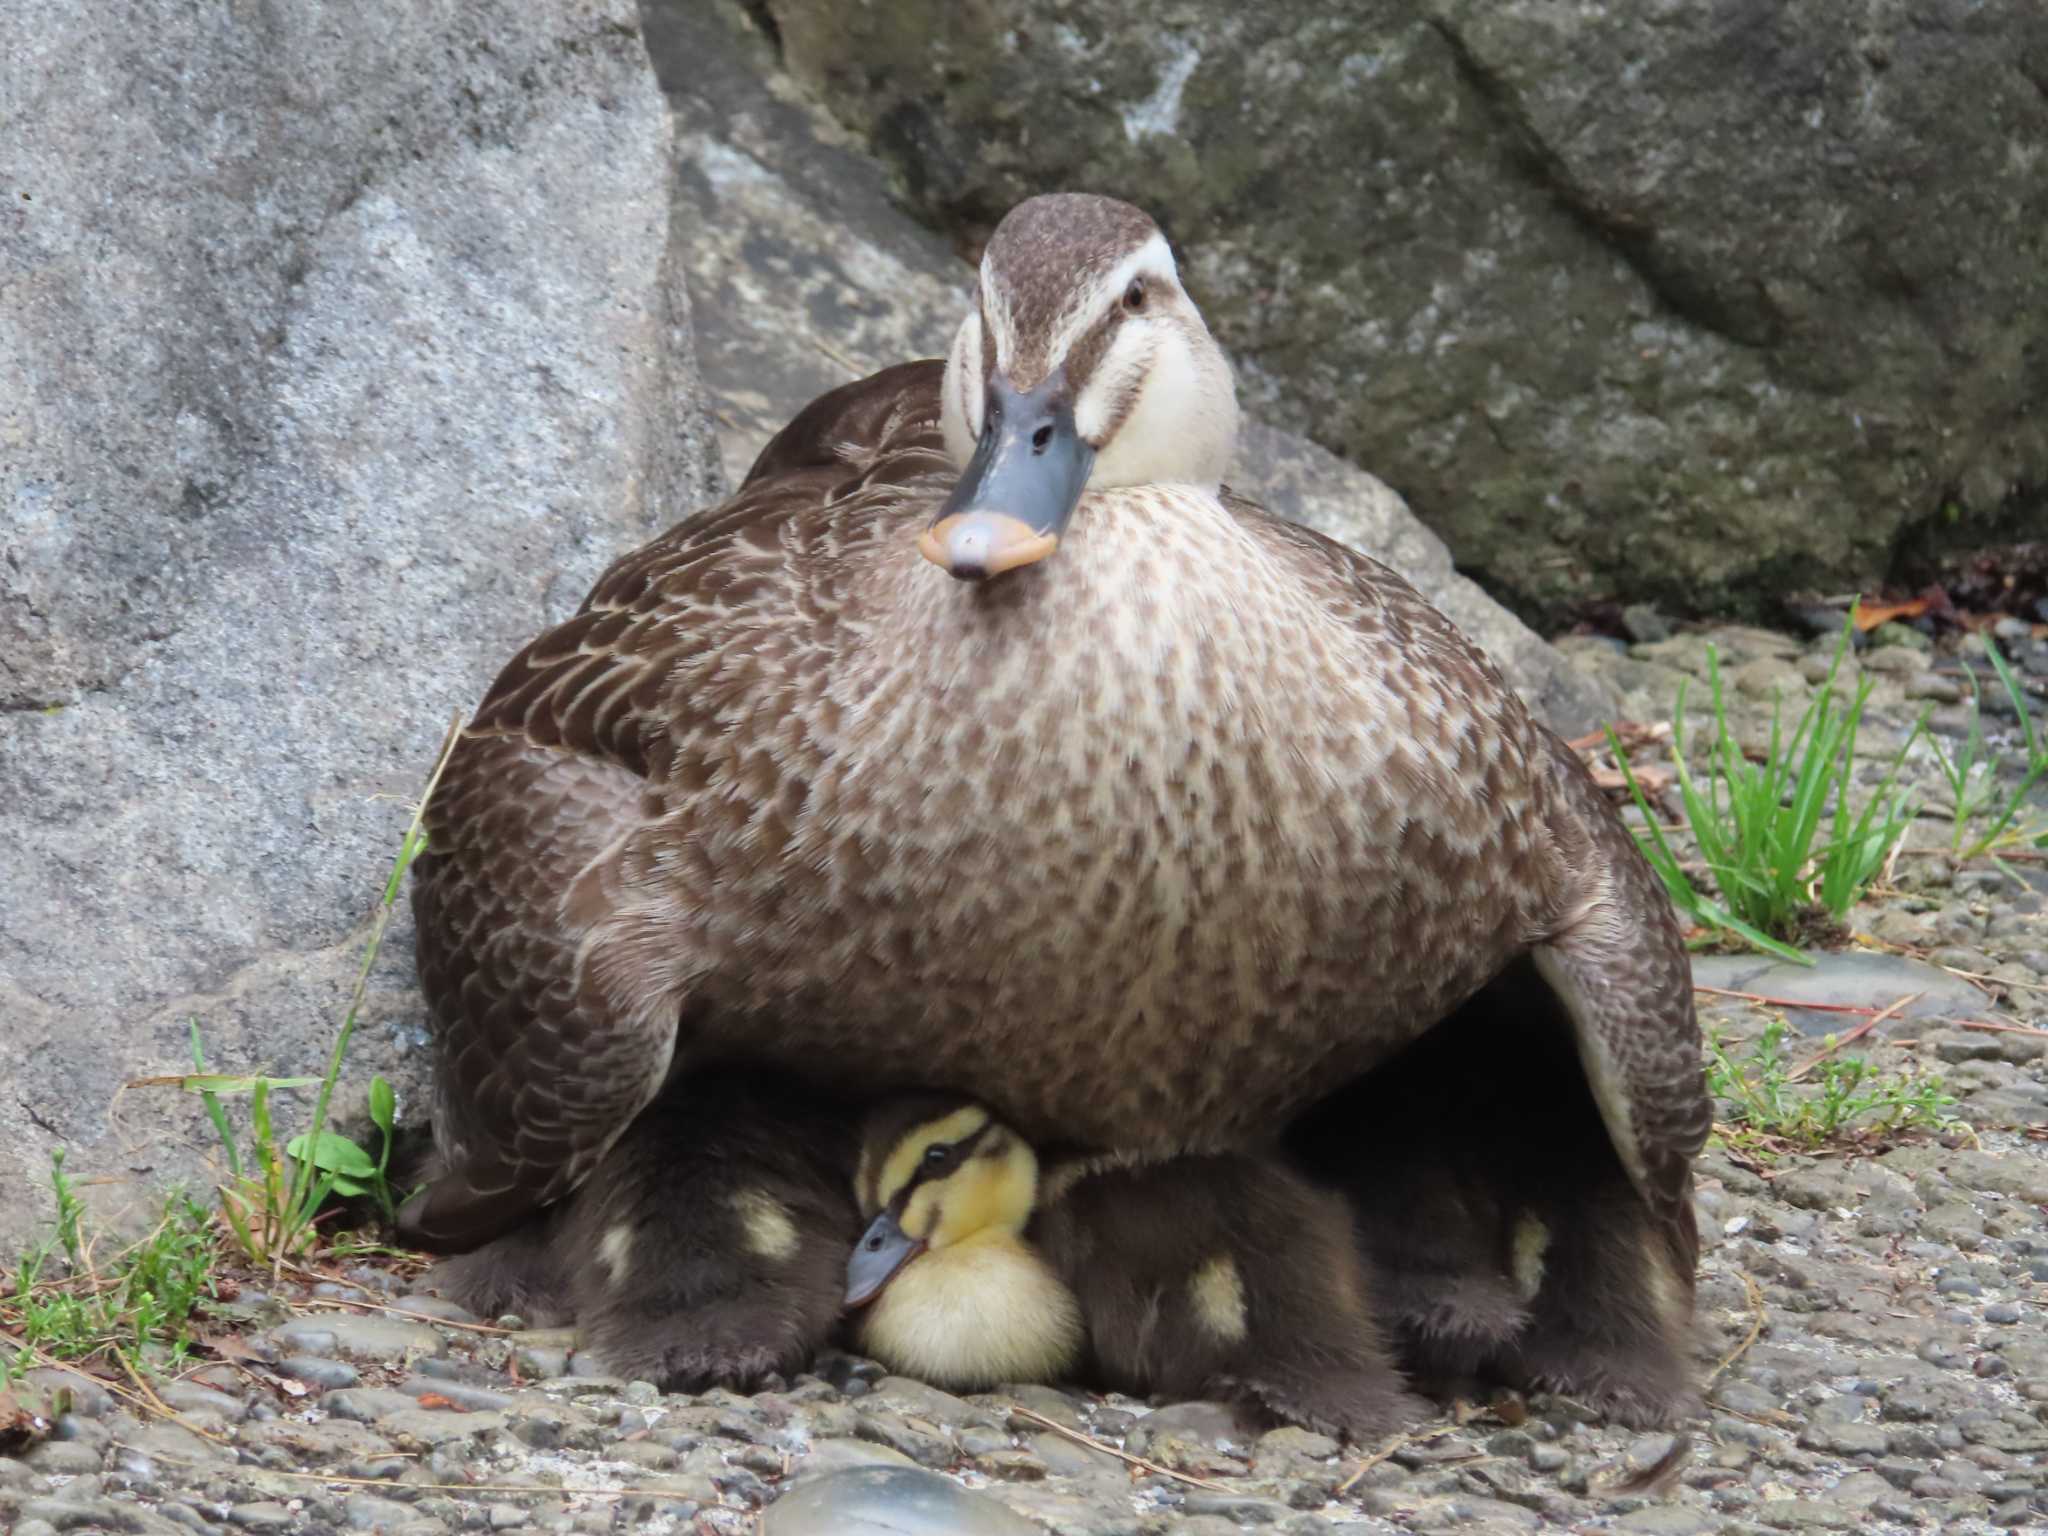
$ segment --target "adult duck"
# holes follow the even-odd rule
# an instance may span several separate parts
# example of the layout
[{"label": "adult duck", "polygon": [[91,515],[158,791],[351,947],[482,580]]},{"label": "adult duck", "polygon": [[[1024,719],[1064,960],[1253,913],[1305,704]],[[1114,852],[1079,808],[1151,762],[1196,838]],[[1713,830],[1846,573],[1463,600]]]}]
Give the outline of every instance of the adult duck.
[{"label": "adult duck", "polygon": [[[737,494],[616,562],[573,616],[512,659],[461,736],[426,820],[431,842],[413,868],[420,970],[435,1030],[440,1175],[404,1214],[408,1236],[446,1250],[481,1244],[574,1188],[671,1075],[736,1060],[867,1094],[914,1087],[974,1095],[1038,1145],[1162,1152],[1269,1144],[1307,1107],[1362,1079],[1505,973],[1538,1018],[1553,1001],[1629,1208],[1626,1245],[1652,1234],[1657,1274],[1627,1282],[1689,1305],[1696,1248],[1689,1170],[1709,1124],[1685,948],[1662,887],[1590,779],[1472,646],[1399,575],[1222,489],[1239,418],[1230,374],[1150,217],[1107,198],[1058,194],[1021,203],[995,231],[948,358],[899,365],[820,397],[771,440]],[[1581,1206],[1592,1252],[1613,1247],[1592,1201]]]}]

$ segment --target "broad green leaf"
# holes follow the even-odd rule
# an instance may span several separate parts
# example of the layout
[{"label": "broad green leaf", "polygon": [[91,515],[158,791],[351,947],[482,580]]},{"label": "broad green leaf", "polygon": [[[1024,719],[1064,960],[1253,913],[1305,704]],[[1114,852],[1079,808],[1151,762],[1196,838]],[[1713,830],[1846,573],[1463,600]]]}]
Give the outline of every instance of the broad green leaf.
[{"label": "broad green leaf", "polygon": [[[316,1167],[337,1175],[358,1178],[370,1178],[376,1175],[376,1164],[356,1143],[334,1132],[323,1130],[320,1134],[316,1150],[311,1160]],[[302,1136],[291,1138],[286,1151],[295,1159],[305,1160],[306,1137]]]},{"label": "broad green leaf", "polygon": [[388,1133],[393,1127],[395,1115],[395,1094],[389,1082],[380,1075],[372,1077],[369,1093],[369,1112],[375,1124]]}]

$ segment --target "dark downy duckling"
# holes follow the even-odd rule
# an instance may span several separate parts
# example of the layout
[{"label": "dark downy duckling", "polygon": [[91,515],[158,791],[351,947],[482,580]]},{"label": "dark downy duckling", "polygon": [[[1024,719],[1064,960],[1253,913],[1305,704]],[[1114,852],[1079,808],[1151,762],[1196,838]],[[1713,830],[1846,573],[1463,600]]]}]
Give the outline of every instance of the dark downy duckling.
[{"label": "dark downy duckling", "polygon": [[846,1262],[859,1220],[845,1177],[855,1154],[853,1119],[841,1105],[765,1079],[710,1075],[691,1079],[653,1104],[608,1152],[592,1177],[545,1219],[439,1266],[434,1277],[445,1295],[488,1317],[513,1310],[540,1326],[576,1321],[580,1345],[611,1373],[681,1392],[724,1386],[744,1391],[802,1370],[828,1341],[842,1310]]},{"label": "dark downy duckling", "polygon": [[1421,1415],[1380,1337],[1349,1212],[1340,1196],[1317,1189],[1278,1161],[1244,1154],[1189,1155],[1150,1163],[1097,1158],[1052,1164],[1042,1175],[1031,1147],[977,1104],[927,1099],[894,1103],[870,1118],[858,1182],[859,1202],[871,1221],[848,1266],[848,1294],[858,1346],[893,1367],[963,1391],[1007,1380],[1051,1380],[1079,1366],[1100,1386],[1139,1395],[1229,1398],[1323,1432],[1360,1439],[1386,1432]]},{"label": "dark downy duckling", "polygon": [[1669,1423],[1695,1412],[1698,1400],[1685,1363],[1691,1353],[1696,1234],[1690,1206],[1668,1223],[1643,1205],[1601,1125],[1562,1003],[1511,969],[1408,1051],[1296,1123],[1288,1148],[1310,1175],[1343,1191],[1350,1200],[1384,1317],[1410,1375],[1434,1396],[1482,1398],[1495,1388],[1564,1391],[1621,1422],[1644,1427]]}]

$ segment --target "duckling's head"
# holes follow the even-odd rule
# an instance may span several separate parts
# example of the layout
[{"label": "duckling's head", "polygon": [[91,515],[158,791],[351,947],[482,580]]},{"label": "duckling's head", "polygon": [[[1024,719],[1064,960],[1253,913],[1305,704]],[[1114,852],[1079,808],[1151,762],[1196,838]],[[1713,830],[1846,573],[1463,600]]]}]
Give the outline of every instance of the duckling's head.
[{"label": "duckling's head", "polygon": [[869,1119],[855,1189],[864,1216],[871,1219],[849,1263],[847,1305],[870,1303],[907,1264],[927,1252],[937,1255],[978,1243],[1020,1240],[1036,1202],[1039,1166],[1030,1145],[979,1105],[956,1100],[908,1099],[884,1106]]},{"label": "duckling's head", "polygon": [[1095,195],[1058,194],[1031,198],[1008,213],[983,251],[975,305],[957,331],[946,365],[940,424],[961,479],[920,541],[921,552],[959,578],[979,579],[1037,562],[1053,553],[1084,491],[1164,483],[1216,490],[1234,449],[1238,412],[1229,365],[1180,282],[1168,242],[1149,216],[1128,204]]}]

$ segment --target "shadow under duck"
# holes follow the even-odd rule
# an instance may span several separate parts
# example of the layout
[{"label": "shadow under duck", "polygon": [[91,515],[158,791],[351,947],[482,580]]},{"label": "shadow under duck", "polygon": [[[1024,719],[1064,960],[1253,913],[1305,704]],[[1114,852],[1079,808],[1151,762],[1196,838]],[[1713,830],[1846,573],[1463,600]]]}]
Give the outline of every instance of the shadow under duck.
[{"label": "shadow under duck", "polygon": [[[1709,1127],[1686,952],[1664,891],[1588,775],[1451,624],[1390,569],[1223,490],[1238,415],[1229,373],[1150,218],[1111,199],[1060,194],[1021,203],[994,233],[948,359],[893,367],[820,397],[769,443],[738,493],[615,563],[575,614],[508,664],[453,750],[413,873],[420,970],[434,1025],[440,1177],[403,1213],[405,1235],[428,1247],[473,1248],[571,1191],[669,1078],[734,1059],[866,1097],[916,1086],[978,1097],[1036,1144],[1163,1153],[1269,1145],[1307,1107],[1366,1076],[1500,975],[1558,1001],[1618,1174],[1689,1308],[1695,1255],[1690,1164]],[[1525,1158],[1544,1159],[1540,1116]]]},{"label": "shadow under duck", "polygon": [[1140,1396],[1231,1399],[1320,1432],[1363,1440],[1421,1418],[1426,1406],[1406,1391],[1378,1323],[1349,1207],[1339,1194],[1314,1188],[1278,1158],[1244,1153],[1192,1154],[1148,1162],[1108,1156],[1041,1165],[1032,1148],[978,1104],[915,1096],[881,1106],[868,1117],[855,1189],[868,1227],[851,1252],[846,1285],[853,1344],[890,1368],[956,1391],[985,1390],[1002,1383],[1085,1379],[1098,1388]]}]

